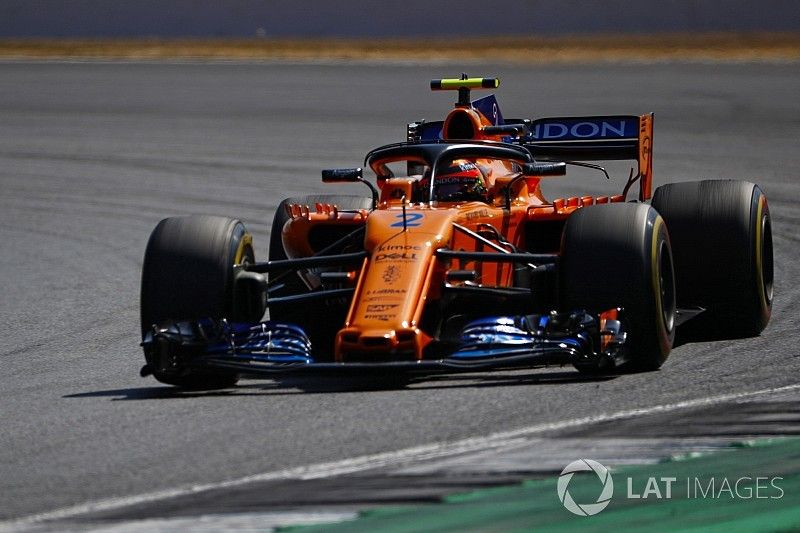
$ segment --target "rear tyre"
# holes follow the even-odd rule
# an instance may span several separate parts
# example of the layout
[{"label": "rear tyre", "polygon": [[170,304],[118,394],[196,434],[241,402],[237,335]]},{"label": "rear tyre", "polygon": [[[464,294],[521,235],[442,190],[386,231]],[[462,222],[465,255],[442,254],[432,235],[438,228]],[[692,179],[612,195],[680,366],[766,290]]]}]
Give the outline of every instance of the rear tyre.
[{"label": "rear tyre", "polygon": [[[601,312],[617,307],[625,308],[623,322],[627,330],[626,350],[629,361],[624,368],[634,370],[657,370],[670,354],[675,332],[675,286],[670,241],[664,221],[655,210],[644,204],[629,203],[591,206],[577,210],[567,221],[563,234],[560,279],[563,310],[584,309],[591,312]],[[581,372],[595,372],[601,369],[580,366]]]},{"label": "rear tyre", "polygon": [[[296,324],[302,327],[311,340],[313,348],[327,347],[316,351],[315,356],[331,355],[334,337],[343,324],[344,319],[339,323],[324,306],[270,305],[269,310],[270,320]],[[336,205],[340,211],[347,210],[372,209],[372,199],[358,196],[340,195],[311,195],[307,196],[285,198],[276,209],[270,234],[269,261],[289,259],[282,242],[282,234],[285,224],[291,218],[287,211],[286,206],[294,204],[309,206],[313,210],[316,203]],[[309,289],[295,271],[269,273],[270,297],[280,297],[308,293]],[[326,349],[329,344],[331,349]]]},{"label": "rear tyre", "polygon": [[[251,236],[239,220],[215,216],[187,216],[163,219],[156,227],[150,237],[144,257],[141,291],[141,329],[143,337],[155,324],[173,321],[195,320],[205,318],[226,318],[236,321],[244,319],[233,305],[233,264],[255,262]],[[215,389],[234,385],[238,379],[237,373],[222,370],[208,371],[186,370],[177,374],[161,372],[154,368],[154,376],[161,382],[181,387],[195,389]]]},{"label": "rear tyre", "polygon": [[663,185],[656,190],[652,202],[653,207],[662,215],[669,229],[672,240],[677,280],[677,300],[680,307],[706,307],[706,312],[699,317],[712,332],[726,337],[758,335],[768,324],[771,314],[773,294],[773,255],[771,221],[766,197],[756,184],[734,180],[707,180]]}]

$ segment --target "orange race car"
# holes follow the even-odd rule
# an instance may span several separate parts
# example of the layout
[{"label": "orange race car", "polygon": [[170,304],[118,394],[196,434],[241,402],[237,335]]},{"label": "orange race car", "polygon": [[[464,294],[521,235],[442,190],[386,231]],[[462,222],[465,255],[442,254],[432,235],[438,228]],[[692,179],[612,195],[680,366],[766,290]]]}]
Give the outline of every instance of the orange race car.
[{"label": "orange race car", "polygon": [[[657,370],[669,356],[677,326],[695,317],[717,335],[759,334],[770,318],[773,281],[771,223],[765,195],[754,183],[729,180],[664,184],[651,195],[653,115],[543,118],[535,120],[505,120],[493,95],[471,102],[470,89],[497,88],[498,79],[465,77],[433,81],[432,90],[458,90],[458,101],[443,121],[409,123],[406,141],[377,148],[367,154],[364,165],[375,175],[376,186],[366,179],[361,168],[323,170],[325,183],[362,182],[372,191],[368,197],[327,195],[284,199],[272,223],[269,262],[256,262],[252,238],[240,221],[224,217],[193,216],[162,219],[151,235],[144,260],[141,295],[141,327],[146,364],[141,373],[181,387],[208,388],[234,385],[240,373],[265,375],[307,369],[401,374],[569,364],[586,373],[618,368]],[[585,161],[634,159],[639,165],[619,194],[546,199],[540,189],[541,180],[563,175],[573,165],[605,170]]]}]

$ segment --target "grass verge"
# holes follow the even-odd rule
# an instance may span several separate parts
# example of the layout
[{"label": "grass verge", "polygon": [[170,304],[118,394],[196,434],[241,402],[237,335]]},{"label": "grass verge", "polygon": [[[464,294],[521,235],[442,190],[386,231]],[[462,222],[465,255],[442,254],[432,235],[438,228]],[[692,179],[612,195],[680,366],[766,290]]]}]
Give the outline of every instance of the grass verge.
[{"label": "grass verge", "polygon": [[382,61],[441,62],[466,61],[498,61],[512,63],[580,63],[604,61],[800,61],[800,33],[759,33],[727,34],[682,34],[611,36],[582,36],[547,38],[530,37],[502,38],[391,40],[269,40],[261,39],[239,40],[220,39],[188,40],[138,39],[69,40],[65,39],[26,39],[0,40],[0,59],[35,60],[203,60]]}]

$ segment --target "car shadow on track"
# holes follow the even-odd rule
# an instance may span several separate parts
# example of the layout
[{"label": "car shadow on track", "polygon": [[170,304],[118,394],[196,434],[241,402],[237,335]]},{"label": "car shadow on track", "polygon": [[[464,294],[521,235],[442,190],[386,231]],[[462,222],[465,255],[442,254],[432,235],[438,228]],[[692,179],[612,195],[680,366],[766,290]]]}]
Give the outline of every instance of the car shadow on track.
[{"label": "car shadow on track", "polygon": [[574,371],[540,372],[520,374],[445,374],[423,377],[399,378],[395,376],[377,379],[373,376],[367,379],[350,377],[290,376],[268,381],[248,382],[226,389],[202,391],[181,389],[167,385],[101,390],[77,393],[63,396],[72,399],[109,397],[112,401],[129,400],[172,400],[192,398],[215,398],[270,395],[288,395],[318,393],[341,393],[416,390],[501,387],[513,386],[552,385],[576,383],[592,383],[614,379],[616,375],[587,376]]},{"label": "car shadow on track", "polygon": [[270,390],[265,391],[263,385],[246,385],[216,390],[192,390],[182,389],[167,385],[159,386],[102,390],[63,395],[64,399],[110,397],[113,401],[122,400],[162,400],[212,397],[224,397],[254,395],[260,395]]},{"label": "car shadow on track", "polygon": [[506,386],[546,385],[558,385],[601,382],[616,378],[620,374],[610,373],[599,375],[590,375],[582,374],[576,371],[559,371],[557,372],[537,372],[520,375],[485,374],[479,375],[456,375],[450,374],[434,376],[421,380],[412,382],[413,389],[480,388]]},{"label": "car shadow on track", "polygon": [[676,330],[676,335],[673,344],[673,349],[688,344],[711,342],[716,342],[730,340],[738,340],[756,337],[760,335],[753,335],[746,332],[742,332],[738,333],[726,325],[721,327],[699,317],[699,318],[682,325]]},{"label": "car shadow on track", "polygon": [[[295,395],[310,392],[353,392],[359,390],[355,388],[349,388],[333,383],[319,383],[312,381],[308,382],[309,390],[300,389],[300,383],[288,383],[264,380],[256,382],[252,381],[224,389],[200,390],[184,389],[168,385],[161,385],[91,391],[65,395],[62,397],[71,399],[109,397],[112,401],[125,400],[173,400],[193,398],[214,398],[275,395]],[[360,390],[379,390],[373,387]]]}]

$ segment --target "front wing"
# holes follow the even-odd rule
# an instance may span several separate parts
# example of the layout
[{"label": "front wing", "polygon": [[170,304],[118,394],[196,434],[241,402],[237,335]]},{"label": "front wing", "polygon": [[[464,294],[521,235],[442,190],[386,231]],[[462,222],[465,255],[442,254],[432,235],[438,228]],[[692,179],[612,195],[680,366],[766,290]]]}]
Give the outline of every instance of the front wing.
[{"label": "front wing", "polygon": [[396,360],[391,354],[375,353],[375,361],[341,362],[319,362],[312,354],[311,343],[303,330],[295,325],[270,321],[248,324],[209,319],[162,324],[146,334],[143,342],[147,363],[142,370],[142,376],[157,372],[177,375],[201,368],[231,369],[245,374],[270,376],[279,373],[304,371],[323,372],[363,372],[377,370],[391,372],[431,373],[502,369],[556,365],[594,366],[599,365],[617,366],[625,362],[625,332],[620,320],[605,320],[601,330],[599,317],[578,310],[569,314],[489,317],[469,322],[455,341],[435,343],[428,352],[432,353],[423,360]]}]

